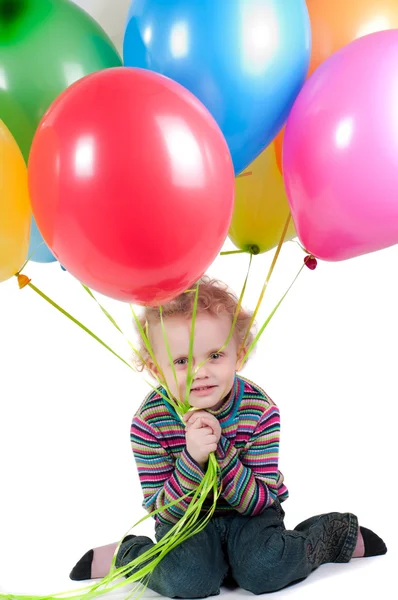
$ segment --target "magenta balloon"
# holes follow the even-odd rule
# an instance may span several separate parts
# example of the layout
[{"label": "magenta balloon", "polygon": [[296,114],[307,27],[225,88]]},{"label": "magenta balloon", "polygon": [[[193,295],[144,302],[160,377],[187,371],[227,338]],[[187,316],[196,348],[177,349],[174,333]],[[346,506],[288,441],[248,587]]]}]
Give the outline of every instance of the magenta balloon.
[{"label": "magenta balloon", "polygon": [[306,83],[298,97],[287,122],[283,153],[283,168],[286,187],[293,218],[299,238],[307,250],[321,259],[332,261],[343,260],[378,250],[398,243],[398,29],[376,33],[360,38],[336,53],[318,68]]}]

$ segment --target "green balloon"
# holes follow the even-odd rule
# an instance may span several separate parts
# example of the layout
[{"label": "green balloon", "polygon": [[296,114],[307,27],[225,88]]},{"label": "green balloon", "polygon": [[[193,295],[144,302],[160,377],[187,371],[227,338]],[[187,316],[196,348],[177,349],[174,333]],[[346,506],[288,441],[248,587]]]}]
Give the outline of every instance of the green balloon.
[{"label": "green balloon", "polygon": [[116,49],[102,28],[84,11],[68,0],[0,0],[0,116],[15,138],[20,147],[26,161],[36,129],[45,112],[62,91],[81,78],[93,72],[107,68],[121,66],[121,59]]}]

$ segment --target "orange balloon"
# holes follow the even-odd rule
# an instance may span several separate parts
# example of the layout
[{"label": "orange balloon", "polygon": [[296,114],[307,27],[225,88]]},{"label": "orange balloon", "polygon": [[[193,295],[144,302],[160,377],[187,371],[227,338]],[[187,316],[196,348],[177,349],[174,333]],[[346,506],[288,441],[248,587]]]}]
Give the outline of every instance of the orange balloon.
[{"label": "orange balloon", "polygon": [[[398,28],[398,0],[306,0],[310,18],[312,34],[312,50],[308,78],[312,72],[335,52],[356,39],[368,34],[379,31]],[[278,165],[282,165],[282,149],[284,133],[284,128],[275,139],[275,146]]]},{"label": "orange balloon", "polygon": [[25,262],[29,247],[30,227],[32,215],[28,191],[28,181],[27,168],[21,152],[14,138],[3,122],[0,119],[0,282],[4,281],[16,274]]},{"label": "orange balloon", "polygon": [[279,133],[274,140],[274,145],[276,161],[279,170],[281,174],[283,173],[282,166],[282,151],[285,128],[284,126],[281,131]]},{"label": "orange balloon", "polygon": [[336,51],[358,38],[379,31],[398,28],[398,0],[306,0],[311,23],[312,35],[312,53],[308,76],[321,64]]}]

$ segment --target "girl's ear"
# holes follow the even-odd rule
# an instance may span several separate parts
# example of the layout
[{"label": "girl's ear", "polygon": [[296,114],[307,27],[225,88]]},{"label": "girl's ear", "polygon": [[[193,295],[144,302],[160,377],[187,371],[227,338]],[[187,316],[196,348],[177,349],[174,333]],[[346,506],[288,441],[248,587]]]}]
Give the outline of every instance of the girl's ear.
[{"label": "girl's ear", "polygon": [[154,378],[159,380],[160,378],[160,372],[158,368],[157,368],[155,364],[152,360],[148,360],[150,361],[147,361],[147,367],[151,374]]},{"label": "girl's ear", "polygon": [[247,350],[247,348],[245,347],[241,349],[238,356],[237,355],[236,370],[239,371],[243,368],[244,360]]}]

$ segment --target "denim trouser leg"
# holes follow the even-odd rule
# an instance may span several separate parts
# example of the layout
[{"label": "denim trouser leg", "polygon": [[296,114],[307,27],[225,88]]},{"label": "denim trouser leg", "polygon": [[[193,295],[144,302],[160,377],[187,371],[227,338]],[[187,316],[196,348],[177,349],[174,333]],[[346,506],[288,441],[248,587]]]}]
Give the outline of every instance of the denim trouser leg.
[{"label": "denim trouser leg", "polygon": [[[221,584],[228,571],[228,564],[225,558],[219,533],[213,522],[210,522],[204,530],[183,542],[166,555],[156,567],[150,577],[148,587],[161,595],[172,598],[202,598],[219,594]],[[149,537],[139,536],[122,544],[119,551],[116,562],[117,567],[124,566],[151,548],[155,545]],[[158,541],[171,529],[172,525],[156,524],[156,540]]]},{"label": "denim trouser leg", "polygon": [[261,515],[254,517],[244,517],[238,514],[230,523],[227,545],[227,552],[233,578],[240,587],[256,594],[276,591],[305,578],[320,565],[329,562],[348,562],[352,556],[356,543],[358,531],[358,522],[356,516],[349,513],[332,513],[313,517],[297,526],[293,531],[286,530],[283,521],[284,512],[278,501]]},{"label": "denim trouser leg", "polygon": [[[358,533],[358,522],[355,515],[348,513],[331,513],[313,517],[300,524],[292,531],[286,530],[283,520],[284,511],[278,500],[262,514],[254,517],[245,517],[236,512],[231,515],[213,518],[203,531],[188,539],[167,554],[154,570],[147,586],[161,595],[173,598],[202,598],[218,594],[226,576],[232,578],[241,588],[256,594],[276,591],[305,578],[320,565],[329,562],[348,562],[354,552]],[[147,537],[137,537],[121,545],[115,566],[125,566],[155,544]],[[158,541],[171,529],[172,525],[156,524],[156,540]]]}]

